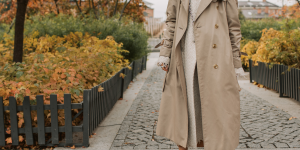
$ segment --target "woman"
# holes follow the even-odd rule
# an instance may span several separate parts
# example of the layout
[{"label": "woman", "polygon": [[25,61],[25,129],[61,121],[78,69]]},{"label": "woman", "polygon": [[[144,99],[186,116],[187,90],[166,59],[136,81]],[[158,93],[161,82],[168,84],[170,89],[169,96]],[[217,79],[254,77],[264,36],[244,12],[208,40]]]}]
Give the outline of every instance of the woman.
[{"label": "woman", "polygon": [[190,147],[203,147],[205,144],[205,150],[234,150],[237,146],[239,142],[240,112],[240,100],[239,93],[240,89],[235,75],[244,74],[241,62],[240,43],[241,37],[237,0],[169,0],[167,10],[167,17],[166,21],[167,27],[161,44],[160,55],[158,63],[166,73],[164,82],[156,134],[168,138],[177,144],[180,150],[184,150]]}]

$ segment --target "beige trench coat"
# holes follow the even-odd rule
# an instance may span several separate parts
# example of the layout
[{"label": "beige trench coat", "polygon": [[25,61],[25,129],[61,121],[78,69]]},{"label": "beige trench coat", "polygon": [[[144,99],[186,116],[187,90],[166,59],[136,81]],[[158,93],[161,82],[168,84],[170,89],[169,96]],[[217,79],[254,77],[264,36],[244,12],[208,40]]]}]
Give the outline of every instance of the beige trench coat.
[{"label": "beige trench coat", "polygon": [[[240,25],[238,15],[237,0],[226,0],[222,2],[217,2],[217,0],[201,0],[195,19],[194,28],[194,34],[196,46],[196,55],[198,76],[200,92],[204,143],[205,150],[233,150],[238,146],[239,142],[240,114],[240,108],[239,85],[237,81],[234,68],[239,68],[242,66],[240,58],[240,42],[241,38]],[[186,147],[188,134],[188,120],[187,99],[186,86],[182,59],[180,42],[187,28],[189,0],[169,0],[167,10],[167,29],[164,34],[164,42],[160,50],[160,56],[165,56],[170,57],[170,64],[169,69],[165,76],[157,126],[156,134],[167,138],[179,145]]]}]

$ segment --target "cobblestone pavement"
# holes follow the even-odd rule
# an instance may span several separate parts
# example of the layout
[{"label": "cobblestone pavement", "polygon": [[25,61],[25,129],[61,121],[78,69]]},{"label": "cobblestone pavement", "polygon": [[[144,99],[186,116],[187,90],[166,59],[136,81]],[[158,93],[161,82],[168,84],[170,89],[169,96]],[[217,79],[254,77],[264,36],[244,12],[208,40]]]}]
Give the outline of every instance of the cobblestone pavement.
[{"label": "cobblestone pavement", "polygon": [[[240,93],[241,99],[241,115],[240,138],[240,145],[236,148],[245,149],[262,148],[266,149],[279,148],[300,148],[300,120],[294,118],[290,120],[288,119],[292,116],[281,110],[264,100],[254,95],[243,89]],[[162,91],[163,80],[165,72],[158,67],[153,69],[136,98],[123,122],[117,135],[111,147],[111,150],[124,149],[178,149],[176,145],[171,141],[163,137],[157,136],[155,135],[156,124]]]}]

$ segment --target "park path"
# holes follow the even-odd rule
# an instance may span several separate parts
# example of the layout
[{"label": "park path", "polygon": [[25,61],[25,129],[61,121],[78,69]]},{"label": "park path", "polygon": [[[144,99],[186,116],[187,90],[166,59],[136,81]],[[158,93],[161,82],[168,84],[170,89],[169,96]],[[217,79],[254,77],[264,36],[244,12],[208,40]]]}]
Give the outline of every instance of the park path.
[{"label": "park path", "polygon": [[[259,149],[274,149],[279,150],[287,148],[290,149],[295,148],[300,150],[300,120],[294,118],[290,120],[291,115],[273,105],[267,101],[251,93],[244,89],[240,92],[241,100],[240,104],[241,110],[241,115],[240,138],[238,149],[246,149],[250,150]],[[178,149],[176,145],[171,141],[163,137],[157,136],[155,133],[157,119],[162,91],[163,80],[165,72],[158,67],[151,70],[151,72],[142,87],[130,108],[121,125],[118,132],[113,141],[110,150],[116,150],[123,149],[127,150],[134,149]]]}]

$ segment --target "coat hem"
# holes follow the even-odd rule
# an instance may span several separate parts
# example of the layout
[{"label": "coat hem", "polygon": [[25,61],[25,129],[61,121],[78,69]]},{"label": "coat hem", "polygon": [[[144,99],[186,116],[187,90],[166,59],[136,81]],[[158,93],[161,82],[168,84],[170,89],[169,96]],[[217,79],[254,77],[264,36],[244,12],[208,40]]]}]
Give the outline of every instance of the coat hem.
[{"label": "coat hem", "polygon": [[[156,135],[159,136],[164,137],[168,139],[174,143],[178,146],[179,145],[183,147],[183,148],[187,148],[187,144],[185,144],[181,142],[176,142],[173,138],[163,135],[158,132],[156,132]],[[185,143],[186,143],[186,142],[185,141]]]}]

